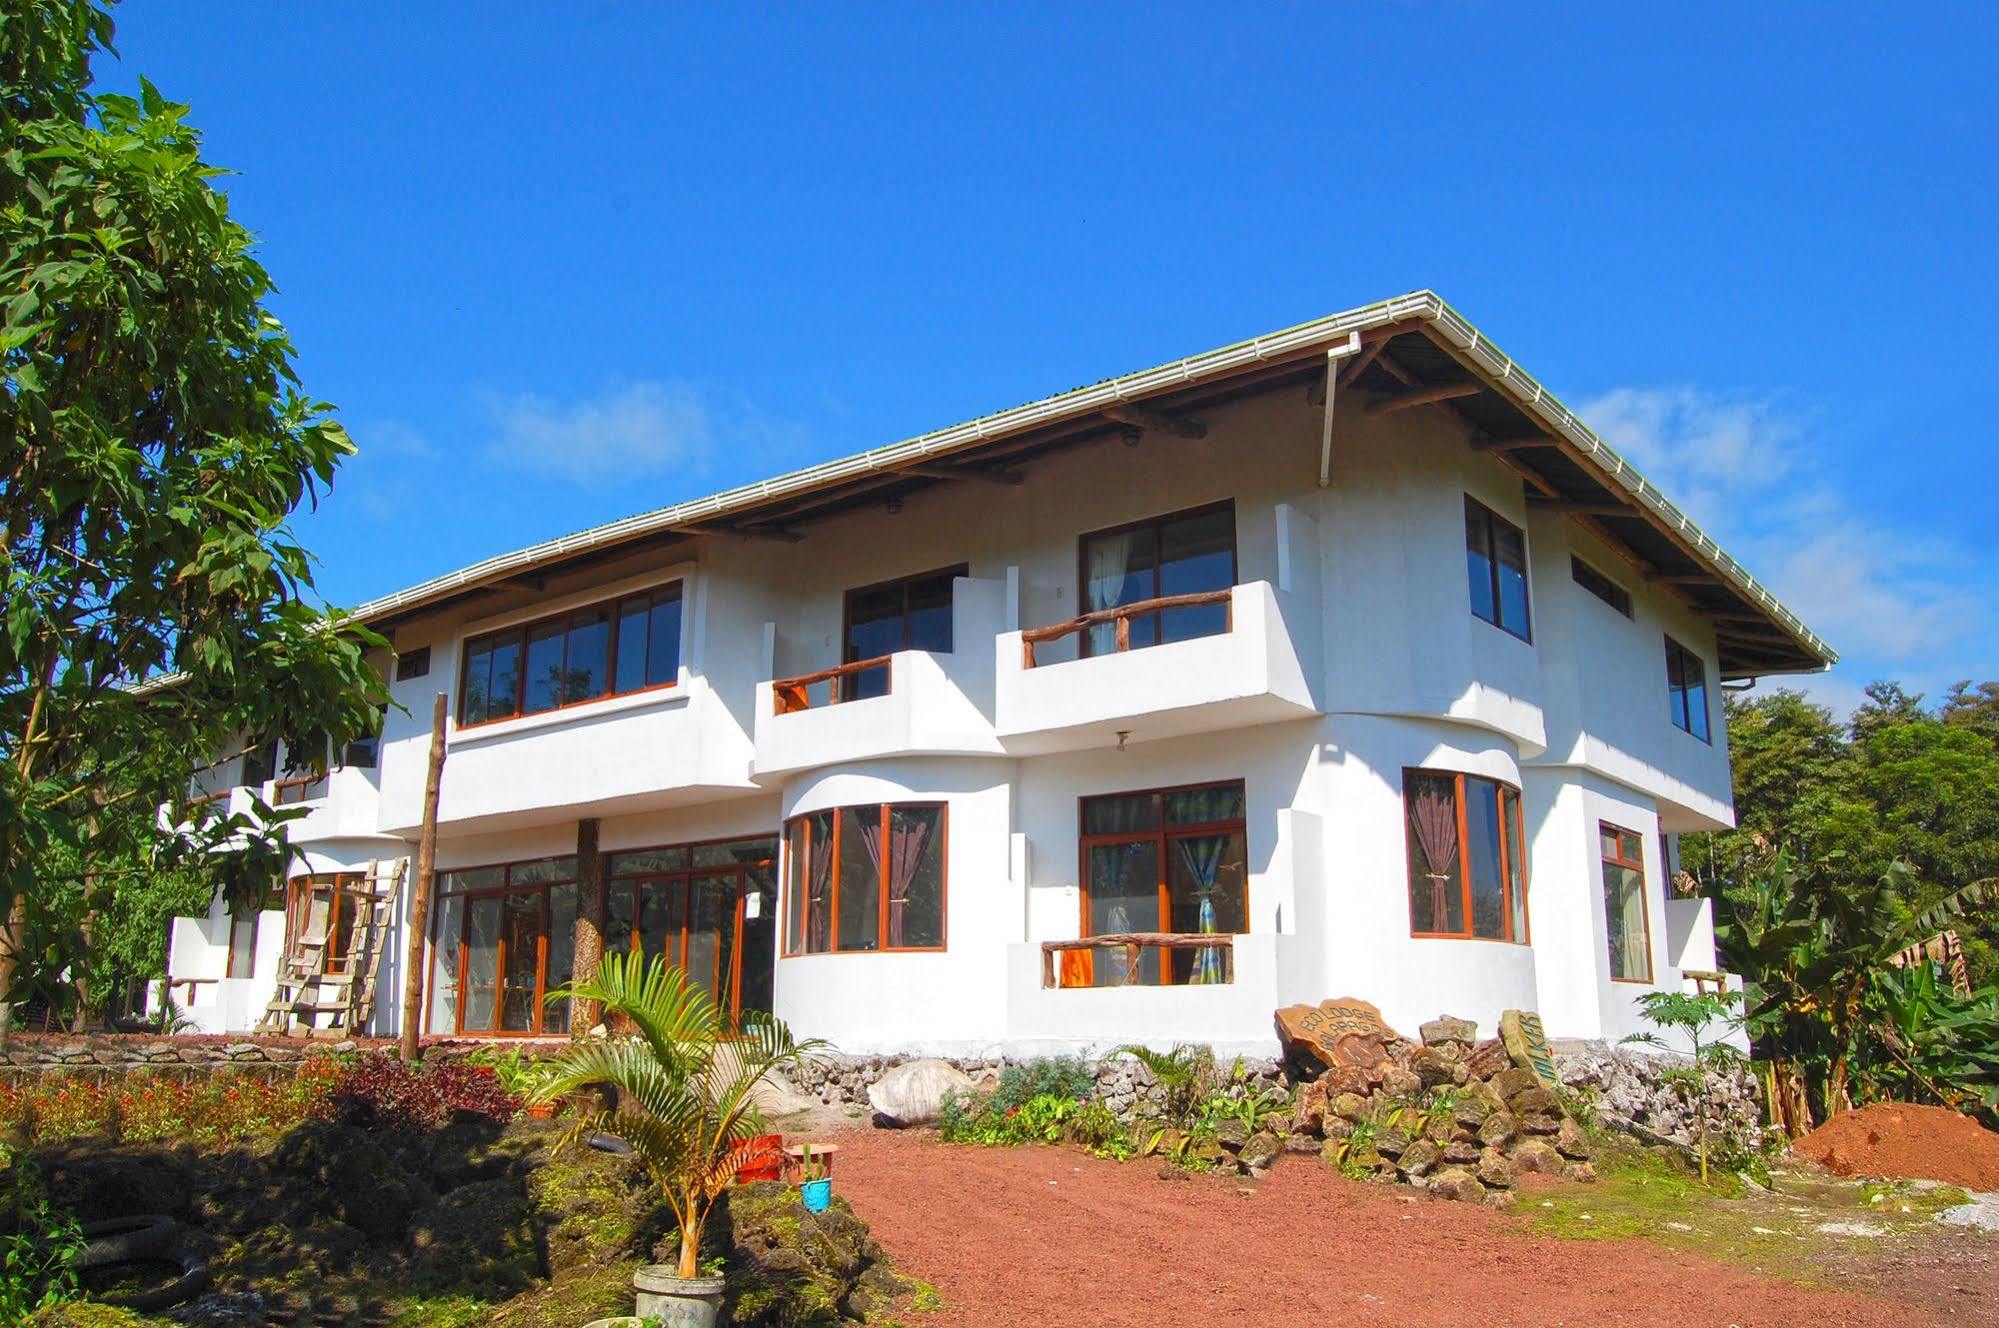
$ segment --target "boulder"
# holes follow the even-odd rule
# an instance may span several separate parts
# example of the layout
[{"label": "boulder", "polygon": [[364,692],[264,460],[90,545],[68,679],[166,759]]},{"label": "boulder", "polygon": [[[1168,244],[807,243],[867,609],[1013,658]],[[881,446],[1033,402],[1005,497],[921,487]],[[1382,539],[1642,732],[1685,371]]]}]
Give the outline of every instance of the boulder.
[{"label": "boulder", "polygon": [[1433,1088],[1452,1083],[1456,1072],[1461,1068],[1457,1062],[1442,1054],[1435,1048],[1426,1046],[1418,1051],[1412,1061],[1411,1068],[1424,1088]]},{"label": "boulder", "polygon": [[1481,1203],[1485,1201],[1485,1189],[1471,1172],[1459,1167],[1449,1167],[1430,1176],[1427,1188],[1428,1192],[1437,1198],[1464,1202]]},{"label": "boulder", "polygon": [[1510,1158],[1516,1172],[1559,1176],[1565,1174],[1567,1164],[1552,1145],[1543,1140],[1533,1139],[1519,1144],[1511,1151]]},{"label": "boulder", "polygon": [[1476,1041],[1476,1024],[1471,1021],[1443,1014],[1437,1019],[1420,1025],[1419,1034],[1424,1046],[1434,1047],[1449,1044],[1457,1044],[1468,1047]]},{"label": "boulder", "polygon": [[751,1089],[750,1098],[767,1121],[775,1121],[818,1109],[822,1105],[818,1099],[804,1094],[780,1071],[771,1071]]},{"label": "boulder", "polygon": [[1223,1121],[1216,1127],[1214,1137],[1217,1144],[1229,1152],[1240,1152],[1248,1142],[1252,1134],[1247,1126],[1239,1120],[1230,1119]]},{"label": "boulder", "polygon": [[1366,1115],[1368,1108],[1367,1101],[1361,1095],[1352,1093],[1342,1093],[1332,1098],[1329,1102],[1328,1107],[1330,1114],[1344,1120],[1355,1121],[1362,1119]]},{"label": "boulder", "polygon": [[1493,1188],[1507,1188],[1512,1185],[1514,1176],[1513,1167],[1503,1152],[1498,1148],[1489,1146],[1480,1153],[1475,1173],[1480,1183]]},{"label": "boulder", "polygon": [[1320,1140],[1314,1135],[1299,1133],[1294,1133],[1286,1136],[1283,1142],[1283,1150],[1288,1153],[1307,1154],[1317,1153],[1320,1149]]},{"label": "boulder", "polygon": [[1565,1157],[1580,1160],[1589,1159],[1593,1154],[1593,1147],[1581,1127],[1572,1119],[1562,1119],[1554,1139],[1555,1148]]},{"label": "boulder", "polygon": [[1409,1146],[1411,1141],[1407,1132],[1397,1127],[1387,1126],[1377,1130],[1374,1141],[1377,1151],[1389,1158],[1398,1157]]},{"label": "boulder", "polygon": [[1521,1133],[1532,1135],[1552,1136],[1557,1134],[1564,1119],[1556,1116],[1544,1114],[1531,1114],[1518,1117]]},{"label": "boulder", "polygon": [[727,1250],[732,1256],[729,1323],[756,1326],[838,1322],[847,1317],[873,1319],[915,1288],[893,1274],[877,1241],[837,1194],[829,1209],[815,1215],[802,1207],[796,1187],[779,1182],[758,1182],[730,1190],[726,1203]]},{"label": "boulder", "polygon": [[1491,1076],[1488,1081],[1489,1088],[1503,1101],[1509,1100],[1516,1094],[1527,1089],[1541,1086],[1531,1071],[1520,1067],[1511,1067]]},{"label": "boulder", "polygon": [[1455,1122],[1462,1127],[1478,1130],[1494,1113],[1494,1106],[1482,1096],[1468,1095],[1459,1099],[1453,1107],[1452,1116]]},{"label": "boulder", "polygon": [[1422,1089],[1422,1080],[1415,1072],[1405,1066],[1391,1063],[1383,1072],[1380,1082],[1380,1092],[1394,1098],[1414,1098]]},{"label": "boulder", "polygon": [[1240,1149],[1237,1159],[1243,1166],[1259,1171],[1269,1166],[1283,1150],[1283,1145],[1275,1134],[1267,1131],[1259,1131],[1251,1136]]},{"label": "boulder", "polygon": [[1500,1112],[1488,1116],[1478,1129],[1478,1137],[1481,1144],[1505,1148],[1518,1136],[1517,1120],[1508,1113]]},{"label": "boulder", "polygon": [[1563,1110],[1560,1100],[1550,1091],[1537,1085],[1507,1096],[1507,1105],[1516,1115],[1562,1115]]},{"label": "boulder", "polygon": [[1454,1165],[1468,1165],[1476,1161],[1481,1151],[1477,1144],[1458,1140],[1452,1140],[1442,1146],[1442,1157],[1445,1162]]},{"label": "boulder", "polygon": [[1465,1063],[1473,1078],[1488,1079],[1509,1068],[1513,1064],[1503,1041],[1496,1037],[1479,1043],[1470,1049],[1465,1058]]},{"label": "boulder", "polygon": [[1575,1161],[1563,1170],[1563,1174],[1568,1180],[1579,1183],[1594,1183],[1597,1179],[1597,1174],[1591,1162],[1587,1161]]},{"label": "boulder", "polygon": [[976,1087],[970,1077],[944,1060],[927,1058],[905,1062],[887,1071],[867,1087],[867,1095],[877,1125],[889,1128],[903,1128],[933,1122],[947,1096],[970,1096]]},{"label": "boulder", "polygon": [[1426,1139],[1420,1139],[1411,1142],[1403,1151],[1398,1160],[1398,1168],[1404,1176],[1421,1176],[1426,1174],[1441,1161],[1441,1149],[1434,1143]]}]

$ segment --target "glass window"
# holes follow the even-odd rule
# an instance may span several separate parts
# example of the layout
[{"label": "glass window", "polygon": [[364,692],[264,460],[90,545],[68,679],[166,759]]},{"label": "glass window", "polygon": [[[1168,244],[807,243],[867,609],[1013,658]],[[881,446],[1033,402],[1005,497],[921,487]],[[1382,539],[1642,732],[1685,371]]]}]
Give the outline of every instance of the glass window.
[{"label": "glass window", "polygon": [[1630,593],[1607,576],[1579,558],[1571,556],[1572,577],[1575,583],[1628,619],[1633,616],[1633,605]]},{"label": "glass window", "polygon": [[460,724],[478,723],[673,683],[678,680],[682,590],[679,581],[654,591],[466,641],[459,704]]},{"label": "glass window", "polygon": [[945,948],[946,870],[944,856],[946,813],[941,804],[868,804],[794,818],[786,832],[791,914],[786,938],[793,954]]},{"label": "glass window", "polygon": [[1670,714],[1674,726],[1705,742],[1710,741],[1708,700],[1704,661],[1698,655],[1668,636],[1665,640]]},{"label": "glass window", "polygon": [[[1084,881],[1083,927],[1085,936],[1125,933],[1240,934],[1249,931],[1244,784],[1234,781],[1212,785],[1086,798],[1082,806]],[[1092,985],[1223,982],[1225,957],[1215,949],[1166,950],[1147,945],[1138,951],[1139,973],[1127,974],[1131,953],[1122,947],[1104,947],[1090,952]],[[1161,953],[1170,956],[1161,972]]]},{"label": "glass window", "polygon": [[[1235,516],[1232,502],[1085,535],[1081,542],[1081,580],[1085,610],[1093,612],[1160,598],[1229,590],[1236,580]],[[1220,602],[1135,615],[1128,620],[1126,640],[1130,648],[1220,634],[1229,630],[1229,604]],[[1085,655],[1111,653],[1119,647],[1116,622],[1094,624],[1082,634],[1082,650]]]},{"label": "glass window", "polygon": [[1529,642],[1531,633],[1524,532],[1469,496],[1465,497],[1467,566],[1473,615]]},{"label": "glass window", "polygon": [[1522,812],[1518,791],[1497,781],[1449,772],[1404,771],[1405,830],[1409,863],[1409,884],[1412,934],[1422,936],[1473,937],[1525,943],[1528,934]]},{"label": "glass window", "polygon": [[[961,566],[847,591],[845,606],[846,630],[842,663],[853,663],[909,649],[948,654],[953,650],[952,608],[954,579],[966,575],[967,567]],[[835,700],[848,700],[886,694],[890,682],[886,665],[841,679]]]},{"label": "glass window", "polygon": [[232,979],[246,979],[253,976],[255,952],[258,934],[259,915],[254,909],[232,913],[231,920],[226,976]]},{"label": "glass window", "polygon": [[1648,910],[1640,835],[1602,822],[1600,829],[1606,932],[1610,974],[1614,980],[1648,983],[1652,980]]},{"label": "glass window", "polygon": [[463,869],[440,874],[438,909],[430,971],[429,1026],[432,1033],[544,1034],[568,1031],[567,1003],[547,1004],[545,993],[566,983],[573,973],[577,897],[575,857],[563,856],[507,865]]}]

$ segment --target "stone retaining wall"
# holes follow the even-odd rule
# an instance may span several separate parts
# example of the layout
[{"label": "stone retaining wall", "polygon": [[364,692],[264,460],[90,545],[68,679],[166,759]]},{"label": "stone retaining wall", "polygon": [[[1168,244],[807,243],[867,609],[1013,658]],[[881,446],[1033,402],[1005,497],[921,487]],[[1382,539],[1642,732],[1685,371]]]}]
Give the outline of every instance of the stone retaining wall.
[{"label": "stone retaining wall", "polygon": [[[1688,1144],[1694,1142],[1698,1105],[1693,1085],[1668,1082],[1669,1073],[1690,1067],[1690,1057],[1671,1053],[1640,1052],[1595,1041],[1563,1040],[1551,1044],[1557,1069],[1566,1085],[1591,1098],[1599,1112],[1612,1114],[1656,1134]],[[1761,1079],[1744,1065],[1731,1070],[1709,1072],[1714,1109],[1709,1118],[1710,1134],[1733,1138],[1754,1149],[1764,1142],[1766,1118]]]},{"label": "stone retaining wall", "polygon": [[[827,1105],[868,1110],[867,1087],[895,1066],[919,1059],[941,1059],[959,1069],[985,1088],[994,1085],[1006,1065],[1024,1063],[1029,1059],[997,1056],[928,1058],[899,1055],[858,1056],[827,1054],[816,1056],[788,1075],[801,1092]],[[1093,1062],[1097,1095],[1122,1119],[1157,1112],[1160,1108],[1158,1083],[1142,1063],[1129,1056],[1117,1056]],[[1246,1082],[1253,1087],[1272,1085],[1288,1091],[1290,1084],[1279,1061],[1273,1060],[1243,1060],[1242,1069]]]}]

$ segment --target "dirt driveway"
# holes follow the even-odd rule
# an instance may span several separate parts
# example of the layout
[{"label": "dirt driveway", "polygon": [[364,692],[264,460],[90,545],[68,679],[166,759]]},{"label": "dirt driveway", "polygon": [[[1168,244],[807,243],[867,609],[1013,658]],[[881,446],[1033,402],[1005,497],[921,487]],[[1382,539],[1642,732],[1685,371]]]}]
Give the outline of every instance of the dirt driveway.
[{"label": "dirt driveway", "polygon": [[1991,1322],[1999,1296],[1941,1286],[1921,1302],[1822,1291],[1634,1241],[1578,1241],[1522,1236],[1515,1215],[1417,1199],[1407,1192],[1341,1181],[1312,1158],[1287,1158],[1262,1182],[1198,1178],[1166,1181],[1151,1165],[1105,1163],[1068,1148],[990,1149],[945,1145],[926,1135],[859,1130],[845,1135],[834,1182],[905,1272],[934,1284],[948,1308],[918,1321],[922,1328],[1087,1325],[1091,1328],[1269,1328],[1466,1323],[1492,1328],[1564,1325],[1783,1328]]}]

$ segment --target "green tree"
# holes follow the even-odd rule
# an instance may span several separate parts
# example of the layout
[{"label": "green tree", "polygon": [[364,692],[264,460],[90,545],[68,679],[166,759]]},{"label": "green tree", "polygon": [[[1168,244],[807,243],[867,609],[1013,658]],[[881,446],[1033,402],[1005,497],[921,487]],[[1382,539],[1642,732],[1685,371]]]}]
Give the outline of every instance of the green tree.
[{"label": "green tree", "polygon": [[371,730],[385,691],[365,655],[383,642],[313,600],[310,561],[285,524],[301,504],[315,500],[352,447],[327,406],[299,392],[289,338],[265,306],[273,285],[215,183],[185,112],[142,80],[138,99],[92,92],[89,60],[112,40],[109,12],[83,0],[14,0],[0,21],[0,339],[0,880],[0,1039],[11,1024],[12,982],[28,933],[62,894],[43,879],[69,853],[95,912],[116,872],[138,860],[229,875],[231,855],[209,852],[229,828],[163,835],[158,808],[184,806],[188,773],[244,732],[277,734],[298,751],[324,751]]}]

